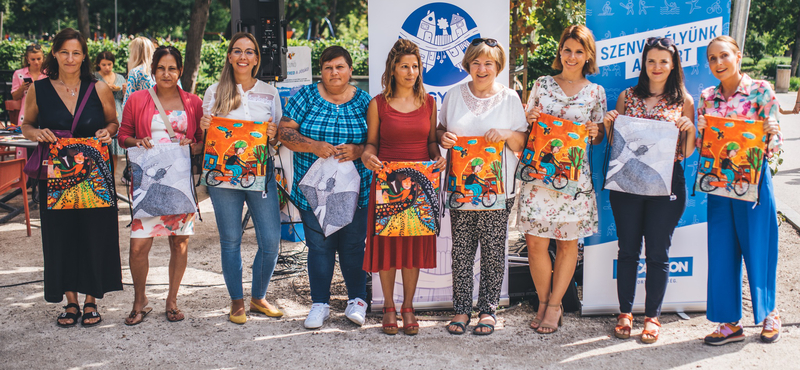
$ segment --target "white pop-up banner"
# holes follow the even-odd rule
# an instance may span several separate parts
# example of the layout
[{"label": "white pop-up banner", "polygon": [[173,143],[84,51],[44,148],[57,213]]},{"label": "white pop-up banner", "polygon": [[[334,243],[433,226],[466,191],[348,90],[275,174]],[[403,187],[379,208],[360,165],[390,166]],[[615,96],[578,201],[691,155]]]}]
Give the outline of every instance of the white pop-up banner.
[{"label": "white pop-up banner", "polygon": [[[435,98],[439,108],[447,91],[454,86],[471,79],[461,65],[465,51],[472,39],[479,38],[492,38],[498,40],[508,51],[509,29],[508,22],[510,9],[508,1],[488,3],[480,0],[438,1],[413,0],[405,1],[381,0],[370,0],[368,13],[370,54],[369,71],[369,93],[374,97],[382,91],[380,79],[384,71],[386,56],[398,38],[408,39],[419,45],[421,53],[423,80],[427,92]],[[450,224],[450,218],[445,215],[437,242],[437,268],[421,270],[414,300],[415,308],[452,308],[451,252],[452,248]],[[379,277],[377,273],[373,275],[373,308],[382,308],[384,301]],[[398,270],[395,284],[394,295],[395,302],[401,302],[403,298],[402,278]],[[506,260],[506,271],[501,294],[501,304],[508,304],[508,264]],[[474,269],[475,279],[473,296],[477,299],[480,273],[478,252]],[[509,79],[507,64],[497,78],[499,83],[506,85]]]}]

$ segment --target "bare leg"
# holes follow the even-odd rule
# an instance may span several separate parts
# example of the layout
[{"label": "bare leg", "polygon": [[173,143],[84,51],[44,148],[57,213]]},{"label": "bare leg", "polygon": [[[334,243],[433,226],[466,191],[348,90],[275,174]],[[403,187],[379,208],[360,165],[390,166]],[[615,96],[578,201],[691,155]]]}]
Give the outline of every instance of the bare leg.
[{"label": "bare leg", "polygon": [[131,238],[130,242],[129,263],[134,286],[134,292],[135,294],[133,306],[133,311],[141,311],[147,305],[148,301],[146,294],[146,283],[149,270],[149,253],[153,242],[153,238]]},{"label": "bare leg", "polygon": [[[189,236],[169,236],[170,251],[169,272],[169,289],[168,296],[166,300],[165,307],[168,313],[173,312],[177,309],[177,296],[180,285],[187,266],[188,254],[188,244]],[[174,316],[183,316],[179,313]]]},{"label": "bare leg", "polygon": [[[65,292],[65,295],[67,299],[68,304],[71,303],[78,304],[77,293],[78,292]],[[70,319],[58,319],[58,322],[63,325],[69,325],[73,324],[72,320]],[[69,307],[71,308],[66,309],[66,312],[73,313],[78,313],[78,310],[73,307]]]},{"label": "bare leg", "polygon": [[[384,308],[394,308],[395,306],[393,295],[395,282],[396,269],[391,269],[389,270],[379,271],[379,275],[381,283],[381,286],[384,297]],[[383,314],[382,325],[390,324],[397,324],[396,312],[388,312]]]},{"label": "bare leg", "polygon": [[[420,269],[418,268],[403,268],[402,273],[404,296],[404,300],[401,308],[409,308],[413,307],[413,299],[418,281]],[[407,312],[405,313],[400,313],[403,319],[404,325],[413,324],[417,322],[414,312]]]},{"label": "bare leg", "polygon": [[[559,306],[573,276],[577,262],[578,251],[577,240],[557,241],[557,250],[554,269],[553,270],[553,285],[548,305],[550,307],[546,312],[542,324],[551,327],[557,327],[560,318],[562,313],[561,309],[555,307]],[[554,331],[556,329],[544,328],[540,327],[540,331],[546,333]]]},{"label": "bare leg", "polygon": [[244,299],[239,299],[235,300],[231,300],[231,315],[236,316],[240,316],[244,314],[245,314],[245,312]]},{"label": "bare leg", "polygon": [[539,325],[545,316],[546,307],[551,295],[552,271],[553,266],[551,262],[548,250],[550,239],[525,234],[528,250],[528,257],[530,273],[538,294],[539,306],[537,312],[536,319],[532,321],[530,326],[534,329],[538,329]]}]

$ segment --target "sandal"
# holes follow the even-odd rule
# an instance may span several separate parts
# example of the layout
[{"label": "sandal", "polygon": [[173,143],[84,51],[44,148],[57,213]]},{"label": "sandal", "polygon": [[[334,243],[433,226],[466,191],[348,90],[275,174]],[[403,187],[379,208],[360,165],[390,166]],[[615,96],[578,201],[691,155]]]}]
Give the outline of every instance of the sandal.
[{"label": "sandal", "polygon": [[[455,335],[461,335],[465,332],[467,324],[464,322],[456,322],[452,321],[448,323],[446,328],[449,333]],[[454,326],[461,329],[460,331],[451,328],[451,326]]]},{"label": "sandal", "polygon": [[[541,324],[542,318],[539,317],[539,316],[537,311],[537,316],[533,319],[532,320],[529,326],[533,329],[536,330]],[[548,302],[543,302],[539,301],[539,307],[541,307],[543,303],[546,307],[548,304]],[[542,317],[544,316],[543,314]]]},{"label": "sandal", "polygon": [[[382,329],[385,334],[392,335],[396,335],[399,331],[397,323],[382,323]],[[388,312],[394,315],[396,320],[396,307],[383,307],[383,313],[384,317]]]},{"label": "sandal", "polygon": [[[497,320],[497,316],[493,313],[485,312],[481,311],[478,316],[479,320],[487,317],[481,317],[484,315],[488,315],[488,317],[492,317],[494,321],[494,324],[488,324],[479,322],[473,329],[473,335],[488,335],[493,334]],[[484,331],[478,330],[481,328],[489,328],[489,331]]]},{"label": "sandal", "polygon": [[[419,330],[419,324],[415,322],[415,323],[406,324],[404,318],[403,320],[404,322],[403,331],[405,335],[414,335],[418,334]],[[415,313],[415,311],[413,307],[409,307],[407,308],[401,308],[401,315],[405,313],[411,313],[413,316]]]},{"label": "sandal", "polygon": [[[78,323],[78,319],[80,316],[80,306],[75,303],[69,303],[68,305],[64,306],[65,312],[62,313],[57,317],[57,325],[61,327],[70,327],[74,326]],[[70,323],[64,324],[59,321],[61,319],[66,319],[73,321]],[[70,308],[74,308],[78,311],[74,313],[65,311]]]},{"label": "sandal", "polygon": [[185,316],[184,315],[179,309],[175,308],[174,309],[170,309],[166,310],[165,314],[168,321],[171,322],[176,322],[184,320]]},{"label": "sandal", "polygon": [[140,311],[132,310],[129,315],[125,320],[125,324],[129,326],[139,325],[145,318],[153,309],[152,307],[146,307]]},{"label": "sandal", "polygon": [[[84,303],[83,314],[81,318],[81,322],[82,326],[89,327],[94,326],[102,322],[102,317],[97,311],[97,307],[96,303]],[[87,323],[87,320],[95,319],[99,319],[95,322],[91,323]],[[95,310],[91,312],[85,311],[88,308],[92,308]]]},{"label": "sandal", "polygon": [[659,336],[659,329],[661,325],[657,317],[649,318],[651,317],[645,317],[645,326],[648,322],[654,324],[658,327],[651,330],[645,329],[642,331],[641,338],[642,342],[646,344],[650,344],[654,343],[658,340]]},{"label": "sandal", "polygon": [[[556,332],[563,322],[563,307],[561,304],[557,305],[553,305],[547,304],[548,309],[552,307],[557,307],[560,309],[559,318],[556,326],[549,325],[542,322],[539,327],[536,331],[540,334],[552,334]],[[552,331],[543,331],[540,329],[552,329]]]},{"label": "sandal", "polygon": [[631,332],[632,328],[631,326],[633,322],[633,317],[632,313],[622,313],[618,315],[617,320],[627,319],[630,324],[624,325],[616,325],[614,329],[614,334],[616,338],[623,339],[629,339]]}]

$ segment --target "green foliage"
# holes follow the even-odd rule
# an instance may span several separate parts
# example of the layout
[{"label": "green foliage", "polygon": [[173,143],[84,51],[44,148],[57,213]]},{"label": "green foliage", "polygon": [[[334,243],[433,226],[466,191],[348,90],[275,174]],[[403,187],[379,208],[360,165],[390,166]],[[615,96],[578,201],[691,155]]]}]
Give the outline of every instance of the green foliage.
[{"label": "green foliage", "polygon": [[557,41],[565,28],[570,25],[577,24],[585,24],[585,0],[538,0],[533,6],[535,9],[535,21],[537,25],[537,33],[541,35],[555,39]]},{"label": "green foliage", "polygon": [[794,76],[790,78],[790,88],[789,86],[790,91],[798,91],[799,88],[800,90],[800,77],[794,77]]},{"label": "green foliage", "polygon": [[754,60],[754,64],[758,64],[759,61],[765,57],[766,53],[767,45],[767,41],[765,37],[755,32],[749,32],[747,35],[745,45],[745,54]]},{"label": "green foliage", "polygon": [[530,90],[538,77],[546,75],[553,75],[558,73],[558,70],[553,69],[551,65],[557,54],[558,43],[554,38],[547,36],[539,36],[539,45],[533,54],[533,57],[528,59],[528,84],[527,89]]},{"label": "green foliage", "polygon": [[777,65],[780,63],[775,59],[766,62],[763,66],[761,70],[762,75],[772,79],[776,78],[777,69]]},{"label": "green foliage", "polygon": [[583,160],[585,153],[584,149],[577,147],[571,147],[568,152],[568,157],[572,165],[575,170],[581,169],[583,164]]},{"label": "green foliage", "polygon": [[[16,70],[22,68],[22,59],[26,48],[30,43],[30,41],[24,40],[5,41],[0,41],[0,70]],[[43,52],[49,52],[49,47],[43,47]]]},{"label": "green foliage", "polygon": [[365,76],[369,74],[368,65],[369,53],[358,40],[345,40],[341,39],[335,40],[324,40],[314,41],[291,39],[288,46],[309,46],[312,50],[312,72],[315,76],[320,74],[319,66],[317,62],[322,51],[329,46],[338,45],[343,47],[349,51],[353,60],[354,75]]}]

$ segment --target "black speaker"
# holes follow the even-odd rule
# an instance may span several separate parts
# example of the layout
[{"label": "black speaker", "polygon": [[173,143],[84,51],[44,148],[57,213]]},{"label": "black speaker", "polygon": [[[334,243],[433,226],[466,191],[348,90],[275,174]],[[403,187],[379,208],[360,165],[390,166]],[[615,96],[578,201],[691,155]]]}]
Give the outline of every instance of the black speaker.
[{"label": "black speaker", "polygon": [[261,66],[255,78],[265,81],[284,81],[287,76],[287,42],[285,29],[286,25],[284,7],[284,0],[231,0],[231,20],[232,32],[248,32],[254,35],[260,44],[261,52]]}]

